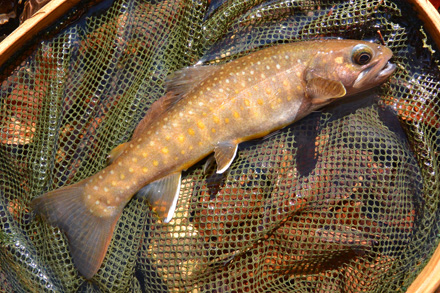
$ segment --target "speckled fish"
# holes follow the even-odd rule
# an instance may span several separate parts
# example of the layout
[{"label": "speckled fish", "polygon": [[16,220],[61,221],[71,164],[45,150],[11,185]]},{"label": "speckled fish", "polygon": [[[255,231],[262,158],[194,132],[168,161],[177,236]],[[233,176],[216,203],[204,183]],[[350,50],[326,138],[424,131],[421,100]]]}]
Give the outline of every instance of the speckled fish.
[{"label": "speckled fish", "polygon": [[45,217],[48,222],[61,228],[67,235],[73,260],[80,273],[90,279],[100,267],[109,245],[116,223],[128,201],[139,191],[148,198],[152,208],[165,223],[172,219],[177,204],[182,172],[214,151],[218,174],[228,169],[236,154],[238,144],[247,140],[264,136],[273,131],[289,125],[330,102],[369,89],[382,83],[395,71],[395,66],[387,61],[393,56],[388,48],[372,43],[353,40],[330,40],[305,42],[280,45],[261,50],[222,65],[188,67],[174,74],[167,83],[168,94],[155,102],[135,130],[131,140],[119,146],[110,154],[111,164],[96,174],[75,184],[52,191],[33,201],[33,208]]}]

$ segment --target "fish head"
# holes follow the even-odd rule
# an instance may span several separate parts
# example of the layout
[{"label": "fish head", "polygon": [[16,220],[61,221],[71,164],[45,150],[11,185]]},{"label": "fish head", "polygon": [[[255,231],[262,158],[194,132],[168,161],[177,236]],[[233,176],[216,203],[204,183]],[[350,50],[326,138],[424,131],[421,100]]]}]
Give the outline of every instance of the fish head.
[{"label": "fish head", "polygon": [[305,78],[309,80],[319,78],[321,85],[323,80],[339,83],[345,90],[344,94],[336,96],[329,95],[324,98],[317,98],[320,104],[326,104],[335,98],[346,97],[372,88],[381,84],[386,81],[391,74],[395,71],[396,66],[389,61],[393,55],[390,49],[381,45],[364,41],[352,40],[335,40],[331,41],[323,41],[320,47],[316,49],[316,53],[310,62]]}]

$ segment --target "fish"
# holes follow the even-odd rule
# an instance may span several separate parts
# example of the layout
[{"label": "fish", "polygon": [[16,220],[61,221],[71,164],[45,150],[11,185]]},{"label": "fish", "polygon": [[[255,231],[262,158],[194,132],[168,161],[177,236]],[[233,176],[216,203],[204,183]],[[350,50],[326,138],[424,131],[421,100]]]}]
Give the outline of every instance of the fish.
[{"label": "fish", "polygon": [[176,208],[180,190],[182,172],[213,153],[217,166],[216,172],[220,174],[227,170],[237,154],[237,147],[241,142],[262,137],[291,124],[332,102],[372,88],[385,82],[395,70],[396,66],[389,61],[393,52],[385,46],[358,40],[315,40],[277,45],[257,51],[223,64],[190,66],[174,73],[166,81],[166,95],[154,102],[134,131],[130,140],[116,147],[109,155],[109,164],[99,172],[74,184],[51,191],[33,200],[30,206],[48,223],[61,229],[66,234],[72,259],[80,274],[90,280],[98,271],[106,254],[117,222],[125,206],[135,194],[146,197],[151,208],[165,224],[171,221]]}]

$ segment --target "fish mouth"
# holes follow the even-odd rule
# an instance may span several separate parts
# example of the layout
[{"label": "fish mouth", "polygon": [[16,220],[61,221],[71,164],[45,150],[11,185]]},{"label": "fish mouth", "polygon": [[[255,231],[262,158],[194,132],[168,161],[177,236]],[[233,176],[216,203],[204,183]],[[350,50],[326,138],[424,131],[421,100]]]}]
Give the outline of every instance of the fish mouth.
[{"label": "fish mouth", "polygon": [[388,61],[382,69],[377,76],[378,79],[385,79],[389,77],[395,70],[396,69],[396,65]]},{"label": "fish mouth", "polygon": [[379,60],[372,64],[367,68],[360,73],[357,78],[353,84],[353,88],[358,89],[366,89],[371,88],[385,81],[396,69],[396,65],[388,61],[390,59],[385,59],[383,60]]}]

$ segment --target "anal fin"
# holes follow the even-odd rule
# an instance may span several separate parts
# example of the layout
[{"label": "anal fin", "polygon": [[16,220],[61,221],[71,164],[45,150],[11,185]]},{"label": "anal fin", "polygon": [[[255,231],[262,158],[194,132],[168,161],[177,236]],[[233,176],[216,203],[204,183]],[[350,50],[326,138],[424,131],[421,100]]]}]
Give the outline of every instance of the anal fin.
[{"label": "anal fin", "polygon": [[238,144],[230,142],[222,142],[217,145],[214,149],[214,156],[217,163],[217,171],[216,173],[220,174],[227,170],[233,161],[236,155],[238,147]]},{"label": "anal fin", "polygon": [[181,173],[179,172],[167,176],[161,179],[151,183],[143,188],[138,192],[138,196],[145,196],[149,202],[152,208],[165,223],[168,223],[172,218],[174,214],[176,208],[177,202],[179,196],[181,183]]}]

